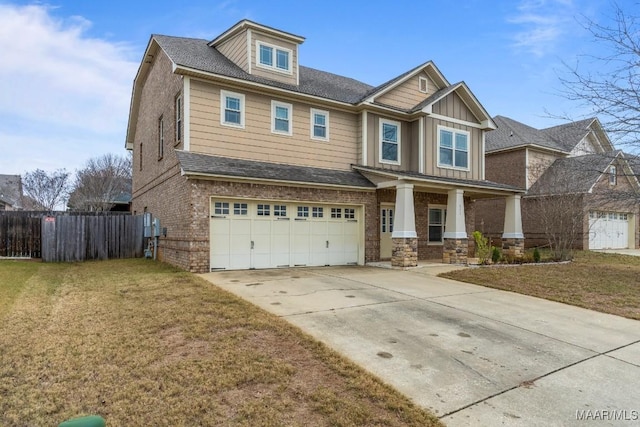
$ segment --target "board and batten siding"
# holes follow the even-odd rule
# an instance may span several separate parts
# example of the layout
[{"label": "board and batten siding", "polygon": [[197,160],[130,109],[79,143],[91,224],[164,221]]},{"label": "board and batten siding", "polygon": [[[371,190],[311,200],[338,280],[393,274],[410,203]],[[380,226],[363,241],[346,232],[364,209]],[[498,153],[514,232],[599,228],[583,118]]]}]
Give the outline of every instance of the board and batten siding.
[{"label": "board and batten siding", "polygon": [[[332,169],[350,170],[350,164],[360,163],[358,144],[358,122],[356,114],[333,110],[322,107],[317,108],[329,112],[329,141],[322,141],[311,139],[311,130],[310,109],[316,106],[234,89],[224,89],[245,95],[245,129],[222,125],[220,121],[220,86],[197,80],[191,82],[190,151],[206,154],[251,160]],[[271,100],[293,104],[292,123],[292,136],[271,133]]]},{"label": "board and batten siding", "polygon": [[454,92],[434,104],[431,111],[436,114],[453,118],[459,120],[479,124],[480,122],[460,97]]},{"label": "board and batten siding", "polygon": [[[428,77],[426,73],[419,73],[388,92],[376,98],[375,101],[383,104],[397,107],[407,109],[413,108],[418,104],[437,91],[437,88],[434,82]],[[420,92],[419,87],[419,83],[420,77],[426,78],[427,82],[427,93]]]},{"label": "board and batten siding", "polygon": [[222,43],[216,47],[217,50],[241,68],[246,72],[249,72],[249,60],[247,52],[247,30],[245,29]]},{"label": "board and batten siding", "polygon": [[[251,74],[284,83],[289,84],[297,85],[298,77],[298,57],[297,44],[272,37],[271,37],[255,30],[251,32],[251,40],[250,44],[252,65]],[[287,49],[291,51],[290,63],[291,67],[291,74],[282,72],[274,71],[264,68],[258,66],[258,57],[256,41]],[[275,60],[275,51],[274,53],[274,62]]]}]

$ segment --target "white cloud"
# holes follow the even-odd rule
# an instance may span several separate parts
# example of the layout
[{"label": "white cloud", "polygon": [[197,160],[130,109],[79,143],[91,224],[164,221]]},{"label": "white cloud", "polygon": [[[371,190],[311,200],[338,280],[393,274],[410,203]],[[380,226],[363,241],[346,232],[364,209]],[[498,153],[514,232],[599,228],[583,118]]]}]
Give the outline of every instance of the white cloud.
[{"label": "white cloud", "polygon": [[[81,160],[104,153],[93,149],[105,146],[106,139],[113,139],[113,152],[123,146],[132,85],[138,63],[128,59],[132,53],[127,45],[89,37],[85,34],[92,24],[83,17],[55,18],[50,7],[41,5],[20,6],[0,3],[0,141],[5,157],[9,147],[27,138],[30,142],[29,151],[35,151],[48,160],[49,170],[76,163],[76,157]],[[89,138],[79,150],[69,150],[59,144]],[[29,170],[43,166],[14,165],[14,169]],[[4,168],[10,160],[5,158],[0,165]],[[12,129],[15,123],[20,123],[21,129]],[[62,153],[72,158],[63,158]]]},{"label": "white cloud", "polygon": [[518,13],[508,18],[508,22],[521,28],[513,35],[514,47],[532,54],[539,58],[555,51],[559,40],[566,34],[575,14],[573,0],[524,0],[517,7]]}]

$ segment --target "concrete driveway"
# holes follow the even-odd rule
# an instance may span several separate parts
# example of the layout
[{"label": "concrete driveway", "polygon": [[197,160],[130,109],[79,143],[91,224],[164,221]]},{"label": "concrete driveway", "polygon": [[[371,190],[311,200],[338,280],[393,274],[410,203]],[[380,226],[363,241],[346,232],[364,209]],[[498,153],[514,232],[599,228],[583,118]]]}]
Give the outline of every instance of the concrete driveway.
[{"label": "concrete driveway", "polygon": [[370,371],[440,417],[448,426],[496,426],[638,425],[640,421],[640,322],[535,298],[439,278],[435,275],[449,266],[437,266],[406,271],[365,267],[337,267],[218,272],[201,275],[206,279],[287,320]]}]

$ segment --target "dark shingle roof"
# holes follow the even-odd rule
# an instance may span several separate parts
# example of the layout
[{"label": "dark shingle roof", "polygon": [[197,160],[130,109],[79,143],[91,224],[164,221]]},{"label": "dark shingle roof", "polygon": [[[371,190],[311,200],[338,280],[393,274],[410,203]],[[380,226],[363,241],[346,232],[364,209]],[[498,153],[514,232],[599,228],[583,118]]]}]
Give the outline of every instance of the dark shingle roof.
[{"label": "dark shingle roof", "polygon": [[567,194],[576,193],[587,193],[597,181],[602,174],[606,172],[607,168],[620,152],[615,151],[610,153],[592,154],[582,156],[559,158],[546,170],[529,190],[527,195]]},{"label": "dark shingle roof", "polygon": [[177,154],[180,165],[184,173],[189,174],[217,175],[230,177],[299,182],[303,183],[372,188],[376,186],[359,173],[355,171],[334,170],[272,163],[222,157],[215,156],[177,150]]},{"label": "dark shingle roof", "polygon": [[466,186],[479,187],[483,187],[489,189],[507,190],[511,191],[524,192],[524,190],[516,187],[487,180],[478,180],[462,179],[430,175],[422,174],[417,172],[392,170],[388,169],[365,166],[359,165],[355,165],[356,168],[365,171],[388,173],[393,174],[400,178],[404,177],[409,178],[415,178],[423,180],[435,181],[439,182]]},{"label": "dark shingle roof", "polygon": [[175,64],[201,71],[226,76],[268,85],[291,91],[317,96],[345,103],[355,104],[362,100],[374,87],[357,80],[303,66],[299,66],[299,85],[290,85],[252,75],[247,73],[213,47],[208,46],[208,40],[158,35],[154,35],[153,38]]},{"label": "dark shingle roof", "polygon": [[486,151],[489,152],[528,145],[535,145],[568,153],[576,147],[591,130],[589,127],[595,119],[591,118],[539,130],[504,116],[497,116],[493,118],[499,128],[487,133],[486,138]]},{"label": "dark shingle roof", "polygon": [[22,191],[21,176],[19,175],[0,175],[0,200],[14,207],[21,208]]}]

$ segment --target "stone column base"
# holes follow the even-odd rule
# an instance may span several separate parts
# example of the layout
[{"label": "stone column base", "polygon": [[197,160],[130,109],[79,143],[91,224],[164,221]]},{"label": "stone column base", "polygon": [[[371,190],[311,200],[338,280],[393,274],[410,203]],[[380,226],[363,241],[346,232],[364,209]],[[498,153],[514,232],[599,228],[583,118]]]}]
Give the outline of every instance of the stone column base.
[{"label": "stone column base", "polygon": [[444,238],[443,259],[443,263],[448,264],[466,264],[468,257],[468,239],[448,239]]},{"label": "stone column base", "polygon": [[516,260],[521,260],[524,256],[524,239],[520,238],[502,238],[502,246],[503,254],[509,258]]},{"label": "stone column base", "polygon": [[418,242],[417,238],[392,238],[392,254],[391,263],[392,267],[416,267],[418,264]]}]

